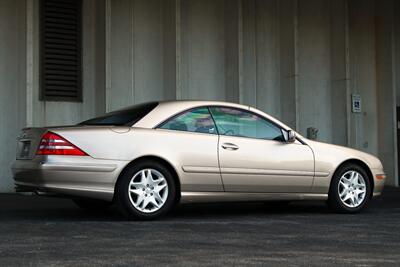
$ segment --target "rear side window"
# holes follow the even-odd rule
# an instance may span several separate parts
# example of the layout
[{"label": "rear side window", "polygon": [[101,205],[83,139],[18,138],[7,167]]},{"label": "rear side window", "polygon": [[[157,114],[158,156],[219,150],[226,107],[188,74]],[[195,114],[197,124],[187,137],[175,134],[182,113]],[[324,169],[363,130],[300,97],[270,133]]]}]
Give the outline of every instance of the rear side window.
[{"label": "rear side window", "polygon": [[131,126],[133,125],[145,116],[157,106],[159,102],[153,102],[149,103],[145,103],[132,106],[128,108],[108,113],[102,116],[85,121],[80,123],[80,125],[99,125],[122,126]]},{"label": "rear side window", "polygon": [[210,113],[207,107],[199,107],[201,108],[196,108],[185,112],[178,115],[168,120],[159,127],[160,129],[164,129],[180,131],[184,131],[202,133],[213,134],[217,134],[216,128]]}]

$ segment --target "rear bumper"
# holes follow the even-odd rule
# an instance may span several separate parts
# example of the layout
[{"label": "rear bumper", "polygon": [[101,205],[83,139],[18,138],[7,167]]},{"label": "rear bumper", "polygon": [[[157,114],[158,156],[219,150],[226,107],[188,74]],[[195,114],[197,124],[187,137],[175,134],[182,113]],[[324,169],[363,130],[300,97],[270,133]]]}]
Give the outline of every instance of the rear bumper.
[{"label": "rear bumper", "polygon": [[31,188],[32,191],[58,193],[61,194],[95,198],[107,200],[112,200],[114,192],[114,187],[119,174],[128,162],[125,161],[105,160],[94,159],[86,156],[37,156],[31,160],[16,160],[12,166],[13,173],[16,186],[25,190]]}]

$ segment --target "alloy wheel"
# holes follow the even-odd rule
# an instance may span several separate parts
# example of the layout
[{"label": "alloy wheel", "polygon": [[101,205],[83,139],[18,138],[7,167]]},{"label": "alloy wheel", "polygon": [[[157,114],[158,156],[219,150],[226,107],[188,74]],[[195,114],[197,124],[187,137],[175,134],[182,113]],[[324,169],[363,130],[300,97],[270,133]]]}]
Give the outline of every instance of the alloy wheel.
[{"label": "alloy wheel", "polygon": [[366,184],[365,179],[358,171],[350,170],[343,174],[339,181],[338,191],[341,202],[346,206],[352,208],[357,208],[362,204],[365,199],[367,192],[367,188]]},{"label": "alloy wheel", "polygon": [[130,181],[128,191],[129,198],[132,205],[138,210],[144,213],[152,213],[159,210],[165,203],[168,197],[168,184],[166,178],[158,171],[154,169],[149,168],[147,169],[143,169],[139,171],[134,175]]}]

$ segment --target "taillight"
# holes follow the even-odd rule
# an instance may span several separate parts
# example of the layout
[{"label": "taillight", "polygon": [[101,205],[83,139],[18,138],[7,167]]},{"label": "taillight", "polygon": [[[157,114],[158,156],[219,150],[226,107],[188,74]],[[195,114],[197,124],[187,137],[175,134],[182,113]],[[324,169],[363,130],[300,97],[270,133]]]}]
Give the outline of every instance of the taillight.
[{"label": "taillight", "polygon": [[36,154],[39,155],[61,155],[82,156],[87,156],[87,154],[77,147],[65,139],[58,135],[52,132],[48,132],[43,135],[38,149]]}]

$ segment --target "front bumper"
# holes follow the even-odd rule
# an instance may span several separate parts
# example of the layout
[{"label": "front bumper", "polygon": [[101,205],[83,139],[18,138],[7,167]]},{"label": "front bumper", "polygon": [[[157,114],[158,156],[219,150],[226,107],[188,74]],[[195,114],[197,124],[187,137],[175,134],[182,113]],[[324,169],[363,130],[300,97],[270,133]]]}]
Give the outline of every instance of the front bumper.
[{"label": "front bumper", "polygon": [[386,176],[382,168],[378,168],[376,169],[371,169],[372,175],[373,175],[374,183],[373,195],[374,197],[379,196],[381,195],[383,190],[386,179]]},{"label": "front bumper", "polygon": [[31,160],[16,160],[12,166],[15,183],[17,187],[27,189],[31,187],[32,191],[57,193],[61,194],[95,198],[106,200],[112,200],[116,181],[119,175],[128,162],[124,161],[106,160],[95,159],[85,156],[37,156]]}]

